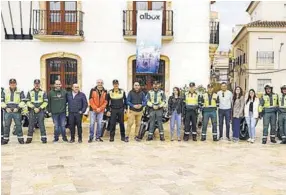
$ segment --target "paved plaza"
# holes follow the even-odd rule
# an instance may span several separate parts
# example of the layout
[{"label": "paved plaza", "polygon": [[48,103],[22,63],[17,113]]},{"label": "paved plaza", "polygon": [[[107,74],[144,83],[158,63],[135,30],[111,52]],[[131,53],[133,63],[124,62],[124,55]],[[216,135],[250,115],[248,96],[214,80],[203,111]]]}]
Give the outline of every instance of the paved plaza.
[{"label": "paved plaza", "polygon": [[[106,136],[103,143],[96,142],[87,144],[87,125],[84,129],[84,140],[83,144],[75,143],[52,143],[53,136],[52,128],[48,126],[48,145],[41,144],[38,129],[36,132],[33,143],[29,145],[21,145],[17,143],[16,137],[12,136],[9,144],[2,147],[2,168],[1,173],[2,195],[125,195],[225,195],[286,195],[286,145],[272,144],[262,145],[260,136],[255,144],[250,144],[244,141],[237,143],[229,142],[225,140],[213,144],[209,133],[208,140],[204,143],[199,141],[195,143],[191,141],[187,142],[167,141],[163,143],[158,140],[151,142],[143,141],[139,143],[132,140],[128,143],[120,142],[118,133],[114,143],[109,142]],[[257,131],[262,131],[260,126]]]}]

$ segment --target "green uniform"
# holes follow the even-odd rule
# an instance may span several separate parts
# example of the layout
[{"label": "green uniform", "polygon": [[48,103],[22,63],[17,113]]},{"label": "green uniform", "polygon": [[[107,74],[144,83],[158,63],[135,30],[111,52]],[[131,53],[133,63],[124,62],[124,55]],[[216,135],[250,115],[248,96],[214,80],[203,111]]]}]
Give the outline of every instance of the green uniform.
[{"label": "green uniform", "polygon": [[[23,136],[21,118],[22,120],[21,111],[25,106],[25,102],[24,104],[25,97],[23,91],[22,91],[18,89],[12,90],[10,88],[1,92],[1,108],[6,110],[4,117],[5,125],[4,129],[3,144],[7,144],[9,142],[10,130],[12,119],[13,119],[15,124],[17,137],[19,142],[23,142],[24,141]],[[7,108],[11,110],[11,112],[7,112]]]},{"label": "green uniform", "polygon": [[279,94],[279,99],[278,116],[278,120],[279,122],[278,121],[280,132],[280,134],[282,137],[283,142],[286,142],[286,94],[281,94],[280,96]]},{"label": "green uniform", "polygon": [[[44,124],[44,120],[45,110],[48,104],[48,100],[47,95],[45,92],[40,89],[38,91],[34,89],[30,91],[29,91],[27,95],[27,105],[29,109],[29,126],[28,130],[27,141],[26,143],[30,143],[31,142],[33,137],[34,127],[35,122],[38,122],[41,134],[41,141],[45,143],[47,141],[45,125]],[[38,108],[40,111],[37,113],[35,112],[35,108]]]}]

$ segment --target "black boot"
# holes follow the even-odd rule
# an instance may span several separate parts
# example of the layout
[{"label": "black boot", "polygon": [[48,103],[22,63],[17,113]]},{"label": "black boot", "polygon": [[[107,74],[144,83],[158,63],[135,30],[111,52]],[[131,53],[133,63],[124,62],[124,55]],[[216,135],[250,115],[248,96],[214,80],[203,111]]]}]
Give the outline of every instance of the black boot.
[{"label": "black boot", "polygon": [[82,143],[82,137],[79,137],[78,139],[78,143]]},{"label": "black boot", "polygon": [[217,137],[218,136],[213,136],[213,141],[217,142],[218,141],[219,141]]},{"label": "black boot", "polygon": [[26,143],[26,144],[30,144],[32,142],[32,138],[27,138]]},{"label": "black boot", "polygon": [[121,136],[121,141],[125,142],[125,137],[126,136],[122,137],[124,136]]},{"label": "black boot", "polygon": [[152,135],[148,135],[147,140],[148,141],[149,141],[153,140],[153,136]]},{"label": "black boot", "polygon": [[184,134],[183,139],[184,141],[188,141],[189,139],[189,134]]},{"label": "black boot", "polygon": [[201,137],[201,141],[206,141],[206,135],[202,135]]},{"label": "black boot", "polygon": [[1,145],[5,145],[8,144],[9,140],[7,140],[3,139],[2,141],[1,139]]},{"label": "black boot", "polygon": [[46,144],[47,142],[47,138],[42,138],[41,140],[43,144]]},{"label": "black boot", "polygon": [[67,137],[64,137],[63,140],[64,142],[68,142],[68,141]]},{"label": "black boot", "polygon": [[94,139],[90,137],[88,141],[88,143],[92,143],[93,140]]},{"label": "black boot", "polygon": [[262,140],[262,144],[266,144],[267,140],[267,138],[263,138]]},{"label": "black boot", "polygon": [[160,141],[165,141],[164,134],[160,134]]},{"label": "black boot", "polygon": [[193,141],[197,141],[197,135],[195,134],[192,135]]},{"label": "black boot", "polygon": [[271,137],[271,139],[270,137],[271,143],[277,143],[277,140],[276,142],[275,137]]},{"label": "black boot", "polygon": [[114,137],[110,137],[110,141],[109,139],[110,142],[114,142]]},{"label": "black boot", "polygon": [[279,144],[286,144],[286,138],[282,138],[282,142]]},{"label": "black boot", "polygon": [[23,138],[19,138],[21,139],[18,139],[18,141],[20,144],[24,144],[25,143]]},{"label": "black boot", "polygon": [[73,138],[71,138],[70,143],[74,143],[75,141],[75,139]]}]

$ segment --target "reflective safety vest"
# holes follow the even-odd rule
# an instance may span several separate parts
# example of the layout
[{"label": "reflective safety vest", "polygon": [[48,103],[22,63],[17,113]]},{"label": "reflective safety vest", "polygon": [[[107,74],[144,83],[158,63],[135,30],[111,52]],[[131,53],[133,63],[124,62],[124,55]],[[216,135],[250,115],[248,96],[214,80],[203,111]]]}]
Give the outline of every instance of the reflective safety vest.
[{"label": "reflective safety vest", "polygon": [[186,106],[198,106],[199,102],[199,96],[198,94],[194,92],[195,93],[186,92],[185,95],[185,102]]},{"label": "reflective safety vest", "polygon": [[282,105],[283,94],[282,94],[280,95],[279,96],[279,108],[286,108],[286,95],[284,95],[284,101]]},{"label": "reflective safety vest", "polygon": [[22,108],[26,105],[25,104],[23,100],[25,99],[21,99],[21,93],[23,92],[18,89],[17,88],[14,92],[13,100],[11,102],[11,90],[9,89],[7,89],[3,92],[5,93],[4,98],[4,102],[2,98],[1,97],[2,101],[1,99],[2,103],[1,101],[1,107],[5,107],[9,105],[9,104],[12,105],[17,105],[21,108]]},{"label": "reflective safety vest", "polygon": [[[38,96],[36,101],[36,91],[34,90],[30,90],[32,91],[29,91],[30,98],[27,103],[28,107],[34,107],[34,106],[38,107],[42,109],[46,108],[48,104],[48,100],[46,95],[44,91],[40,90],[38,92]],[[41,105],[39,106],[36,105]]]},{"label": "reflective safety vest", "polygon": [[154,90],[152,90],[148,92],[148,96],[149,96],[147,104],[149,107],[153,107],[151,106],[156,105],[160,107],[164,107],[166,104],[165,96],[163,91],[162,90],[158,90],[156,93]]},{"label": "reflective safety vest", "polygon": [[210,94],[207,93],[203,94],[203,98],[204,102],[203,103],[203,107],[217,107],[217,94],[215,93],[212,94],[211,102],[209,102],[209,95]]},{"label": "reflective safety vest", "polygon": [[262,96],[262,100],[260,101],[259,112],[262,112],[263,110],[263,109],[267,108],[265,109],[270,108],[277,108],[278,106],[278,95],[276,94],[272,94],[272,104],[271,106],[270,96],[269,96],[265,94]]}]

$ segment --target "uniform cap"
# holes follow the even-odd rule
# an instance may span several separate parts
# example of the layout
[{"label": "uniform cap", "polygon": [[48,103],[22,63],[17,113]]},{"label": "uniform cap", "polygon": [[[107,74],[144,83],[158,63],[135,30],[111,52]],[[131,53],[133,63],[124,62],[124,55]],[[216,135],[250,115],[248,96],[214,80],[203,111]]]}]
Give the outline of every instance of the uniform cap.
[{"label": "uniform cap", "polygon": [[34,84],[40,84],[40,80],[39,79],[35,79],[34,82]]},{"label": "uniform cap", "polygon": [[12,78],[9,80],[9,84],[13,83],[17,83],[16,79]]},{"label": "uniform cap", "polygon": [[207,87],[208,88],[213,88],[213,85],[212,84],[208,84]]},{"label": "uniform cap", "polygon": [[153,84],[160,84],[160,82],[156,80],[157,81],[153,81]]},{"label": "uniform cap", "polygon": [[195,83],[194,82],[190,82],[189,85],[189,87],[195,87]]},{"label": "uniform cap", "polygon": [[119,84],[119,81],[116,79],[111,82],[114,84]]}]

